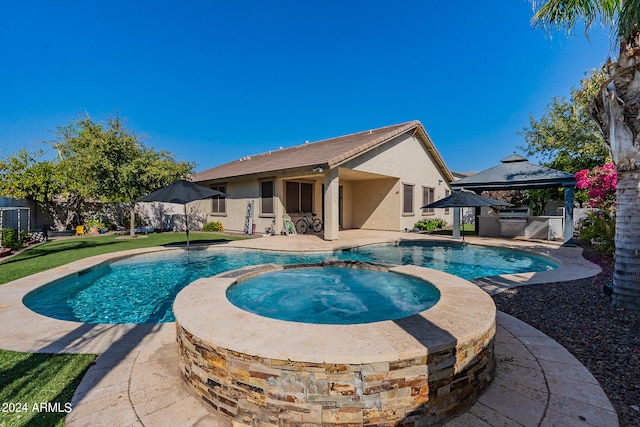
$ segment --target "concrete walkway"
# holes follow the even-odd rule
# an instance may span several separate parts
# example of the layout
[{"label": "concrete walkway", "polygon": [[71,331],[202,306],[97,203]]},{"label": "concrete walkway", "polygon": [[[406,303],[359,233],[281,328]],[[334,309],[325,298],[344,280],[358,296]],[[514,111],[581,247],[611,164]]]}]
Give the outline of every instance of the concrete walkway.
[{"label": "concrete walkway", "polygon": [[[72,401],[73,410],[67,417],[66,426],[231,426],[230,421],[215,415],[191,393],[179,376],[177,348],[174,323],[154,325],[94,325],[56,320],[39,315],[24,307],[21,301],[26,293],[48,282],[112,258],[149,250],[138,250],[125,253],[97,256],[12,282],[0,287],[0,345],[3,349],[31,352],[99,353],[99,357],[86,374]],[[470,410],[445,425],[450,426],[618,426],[617,414],[596,380],[582,364],[560,345],[532,327],[499,311],[497,317],[496,355],[497,363],[496,377],[490,387]],[[556,243],[476,238],[469,238],[468,242],[530,250],[553,257],[562,262],[562,267],[549,272],[510,275],[476,281],[482,288],[491,294],[507,287],[590,277],[599,272],[599,268],[583,259],[579,248],[565,248]],[[220,247],[245,247],[285,250],[329,250],[338,247],[397,241],[401,239],[430,239],[434,237],[409,233],[377,232],[354,230],[341,232],[339,242],[326,242],[314,236],[279,236],[234,242]]]}]

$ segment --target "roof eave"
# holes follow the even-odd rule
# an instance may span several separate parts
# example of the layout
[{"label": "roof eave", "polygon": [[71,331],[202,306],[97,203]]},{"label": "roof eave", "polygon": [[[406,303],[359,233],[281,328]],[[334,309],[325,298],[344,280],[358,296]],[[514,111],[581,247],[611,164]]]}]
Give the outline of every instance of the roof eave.
[{"label": "roof eave", "polygon": [[544,180],[522,181],[506,182],[502,181],[467,183],[461,183],[457,181],[450,183],[451,187],[456,190],[463,189],[503,190],[529,188],[531,189],[538,188],[547,188],[575,186],[576,182],[575,178],[558,178],[560,179]]},{"label": "roof eave", "polygon": [[326,163],[317,163],[307,166],[300,166],[293,168],[288,168],[258,172],[246,174],[240,174],[203,179],[195,182],[208,182],[212,183],[217,182],[222,182],[240,180],[263,179],[265,178],[283,175],[297,175],[302,174],[311,175],[315,174],[312,169],[320,167],[328,169],[331,167]]}]

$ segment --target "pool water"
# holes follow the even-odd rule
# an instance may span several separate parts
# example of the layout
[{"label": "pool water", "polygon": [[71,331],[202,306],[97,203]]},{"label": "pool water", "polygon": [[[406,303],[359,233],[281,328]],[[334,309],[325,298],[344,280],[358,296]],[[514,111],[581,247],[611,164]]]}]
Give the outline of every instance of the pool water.
[{"label": "pool water", "polygon": [[94,324],[105,323],[157,323],[175,321],[171,307],[178,292],[186,286],[199,278],[206,277],[242,267],[267,263],[283,264],[316,263],[326,259],[355,260],[393,264],[411,264],[440,270],[468,279],[512,273],[546,271],[559,266],[546,258],[518,251],[478,246],[440,243],[422,244],[379,245],[362,247],[352,250],[333,253],[282,253],[248,250],[221,250],[175,251],[146,255],[140,255],[98,266],[63,280],[46,285],[27,294],[22,302],[35,312],[54,318]]},{"label": "pool water", "polygon": [[317,267],[273,271],[261,274],[232,285],[227,291],[227,297],[232,304],[247,311],[264,316],[281,320],[317,324],[357,324],[404,318],[421,312],[431,307],[439,300],[440,294],[436,287],[424,280],[392,272],[343,267]]}]

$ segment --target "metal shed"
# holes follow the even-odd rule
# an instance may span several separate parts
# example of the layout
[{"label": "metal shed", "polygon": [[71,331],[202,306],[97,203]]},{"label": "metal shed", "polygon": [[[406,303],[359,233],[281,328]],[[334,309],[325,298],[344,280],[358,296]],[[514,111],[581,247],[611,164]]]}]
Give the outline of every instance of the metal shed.
[{"label": "metal shed", "polygon": [[2,236],[2,230],[6,228],[14,229],[20,231],[24,231],[28,233],[31,227],[31,209],[28,207],[0,207],[0,246],[1,248]]},{"label": "metal shed", "polygon": [[[453,190],[459,190],[464,189],[473,191],[479,194],[483,191],[525,189],[538,189],[564,187],[563,239],[565,244],[570,246],[573,236],[573,220],[574,196],[576,181],[573,174],[533,164],[523,157],[515,153],[503,159],[500,164],[471,176],[452,182],[450,185]],[[459,213],[454,216],[454,230],[459,229],[460,218]]]}]

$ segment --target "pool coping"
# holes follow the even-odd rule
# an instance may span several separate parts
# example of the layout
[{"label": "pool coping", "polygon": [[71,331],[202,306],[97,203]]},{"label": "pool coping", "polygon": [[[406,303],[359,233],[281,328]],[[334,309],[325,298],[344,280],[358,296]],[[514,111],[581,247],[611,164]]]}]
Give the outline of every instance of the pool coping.
[{"label": "pool coping", "polygon": [[[0,286],[0,347],[13,351],[59,353],[90,353],[101,354],[96,364],[89,369],[72,400],[73,412],[67,416],[66,425],[192,425],[199,424],[229,426],[229,422],[213,415],[188,389],[179,377],[174,324],[140,325],[93,325],[52,319],[32,312],[21,304],[22,298],[27,292],[64,275],[79,271],[104,260],[151,251],[140,249],[93,257],[17,280]],[[453,427],[472,425],[506,425],[526,416],[522,423],[541,425],[548,423],[567,425],[579,423],[586,417],[591,426],[618,426],[617,414],[590,372],[564,348],[541,332],[499,311],[496,317],[498,323],[496,347],[498,375],[487,391],[469,411],[445,425]],[[551,272],[529,273],[486,279],[477,284],[491,294],[513,286],[566,281],[590,277],[600,272],[600,268],[581,257],[581,248],[561,246],[558,242],[522,241],[509,239],[481,238],[470,236],[467,242],[528,250],[553,257],[562,263],[561,267]],[[312,236],[281,236],[233,242],[220,247],[275,249],[286,247],[290,251],[333,250],[348,246],[396,242],[400,240],[448,240],[413,233],[348,230],[340,232],[340,242],[327,242]],[[163,252],[177,248],[157,248]]]}]

